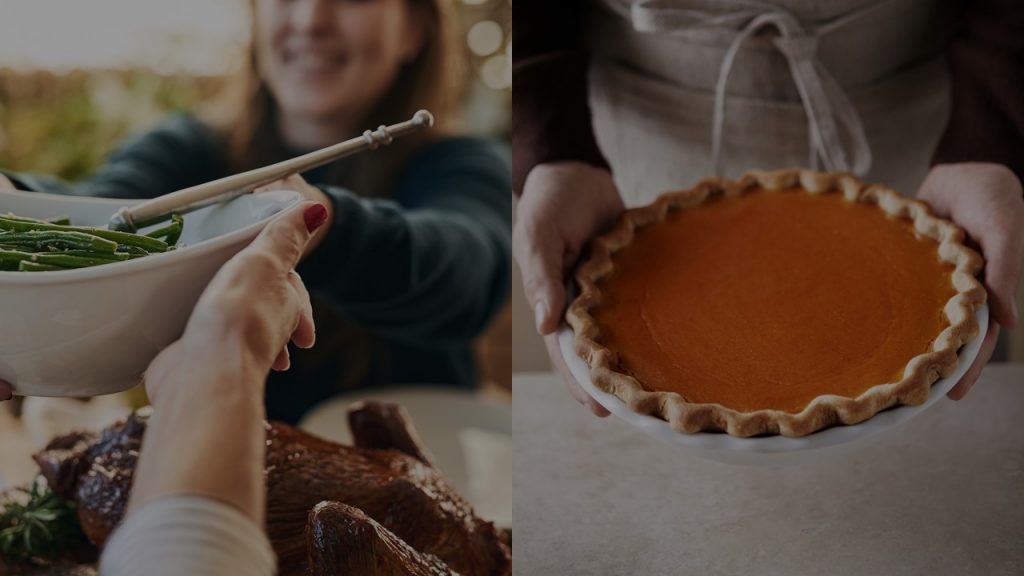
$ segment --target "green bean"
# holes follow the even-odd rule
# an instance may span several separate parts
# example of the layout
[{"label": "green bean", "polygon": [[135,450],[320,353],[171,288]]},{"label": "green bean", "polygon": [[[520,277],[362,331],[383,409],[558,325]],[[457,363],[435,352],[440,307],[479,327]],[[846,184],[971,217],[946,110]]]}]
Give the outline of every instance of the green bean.
[{"label": "green bean", "polygon": [[0,250],[0,269],[7,270],[17,270],[21,261],[26,260],[31,260],[34,254],[15,250]]},{"label": "green bean", "polygon": [[64,270],[65,268],[58,266],[47,264],[42,264],[33,262],[26,260],[22,260],[19,264],[18,271],[47,271]]},{"label": "green bean", "polygon": [[163,252],[176,249],[184,226],[182,216],[172,215],[170,224],[144,235],[112,231],[103,228],[71,226],[69,218],[59,218],[44,220],[7,214],[0,216],[0,270],[35,271],[60,270],[95,266],[147,256],[155,252]]},{"label": "green bean", "polygon": [[80,268],[108,264],[115,261],[108,258],[91,256],[75,256],[62,253],[51,253],[47,254],[36,254],[32,255],[31,261],[43,264],[55,265],[64,268]]},{"label": "green bean", "polygon": [[40,219],[22,216],[18,216],[8,213],[2,217],[9,219],[18,221],[40,223],[48,224],[69,225],[70,221],[69,216]]},{"label": "green bean", "polygon": [[112,253],[117,249],[118,243],[92,235],[76,232],[54,231],[32,231],[28,232],[9,232],[0,234],[0,243],[35,247],[38,251],[52,246],[67,249],[78,249]]},{"label": "green bean", "polygon": [[21,221],[8,218],[0,217],[0,229],[21,232],[44,230],[51,231],[76,232],[89,234],[121,244],[135,245],[145,249],[150,252],[165,252],[168,247],[167,243],[157,239],[130,233],[107,230],[102,228],[69,226],[53,224]]},{"label": "green bean", "polygon": [[120,244],[116,252],[119,253],[124,253],[128,254],[132,257],[136,257],[147,256],[151,253],[143,248],[136,246],[131,246],[123,244]]},{"label": "green bean", "polygon": [[125,252],[112,252],[114,253],[97,252],[85,250],[67,250],[59,253],[71,256],[97,258],[104,259],[112,262],[117,261],[122,261],[140,257],[142,255],[135,255]]},{"label": "green bean", "polygon": [[183,218],[177,214],[172,214],[171,219],[171,224],[150,232],[145,235],[152,238],[163,238],[169,246],[175,245],[180,237],[183,227]]},{"label": "green bean", "polygon": [[114,261],[108,258],[89,256],[74,256],[61,253],[32,253],[10,250],[0,250],[0,269],[9,270],[18,270],[22,261],[27,261],[33,263],[57,266],[64,268],[80,268],[108,264]]}]

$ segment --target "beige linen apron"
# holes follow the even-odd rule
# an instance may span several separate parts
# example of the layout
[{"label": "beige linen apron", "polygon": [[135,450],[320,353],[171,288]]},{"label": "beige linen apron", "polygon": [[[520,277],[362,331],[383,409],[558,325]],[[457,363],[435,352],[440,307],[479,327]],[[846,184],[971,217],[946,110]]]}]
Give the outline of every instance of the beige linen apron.
[{"label": "beige linen apron", "polygon": [[593,56],[590,72],[590,99],[596,136],[613,169],[627,206],[645,203],[663,191],[685,187],[711,174],[734,177],[751,168],[772,169],[798,166],[851,171],[871,182],[887,183],[906,195],[916,193],[947,120],[949,105],[949,79],[943,56],[956,24],[947,3],[930,0],[776,0],[771,2],[736,0],[592,0],[597,3],[588,26],[588,40]]}]

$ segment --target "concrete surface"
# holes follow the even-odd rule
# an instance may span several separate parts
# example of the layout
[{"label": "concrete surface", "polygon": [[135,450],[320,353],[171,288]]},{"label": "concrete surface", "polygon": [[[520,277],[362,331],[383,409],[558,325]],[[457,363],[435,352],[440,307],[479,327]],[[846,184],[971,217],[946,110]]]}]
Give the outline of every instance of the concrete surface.
[{"label": "concrete surface", "polygon": [[530,575],[803,575],[1024,575],[1024,364],[990,366],[967,398],[960,402],[945,401],[876,442],[847,457],[791,467],[742,467],[704,460],[678,448],[659,443],[614,417],[599,420],[574,402],[551,373],[518,375],[513,378],[514,411],[517,421],[514,477],[515,574]]}]

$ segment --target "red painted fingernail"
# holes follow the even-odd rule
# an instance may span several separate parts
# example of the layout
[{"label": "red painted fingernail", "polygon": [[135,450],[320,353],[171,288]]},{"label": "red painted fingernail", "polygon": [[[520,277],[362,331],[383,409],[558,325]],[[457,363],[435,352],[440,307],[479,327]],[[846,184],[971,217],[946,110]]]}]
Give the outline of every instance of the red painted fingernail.
[{"label": "red painted fingernail", "polygon": [[324,224],[327,218],[327,210],[322,204],[316,204],[306,209],[304,213],[304,218],[307,229],[310,233],[314,231]]}]

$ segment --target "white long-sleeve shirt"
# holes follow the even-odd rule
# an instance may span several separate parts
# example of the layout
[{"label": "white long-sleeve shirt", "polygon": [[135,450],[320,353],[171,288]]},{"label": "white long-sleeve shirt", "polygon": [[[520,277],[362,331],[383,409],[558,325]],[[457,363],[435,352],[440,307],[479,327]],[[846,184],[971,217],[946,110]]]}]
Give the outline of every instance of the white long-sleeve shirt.
[{"label": "white long-sleeve shirt", "polygon": [[198,496],[173,496],[152,501],[133,512],[111,537],[101,557],[100,574],[104,576],[182,576],[273,576],[276,571],[276,559],[266,535],[253,521],[231,506],[210,498]]}]

